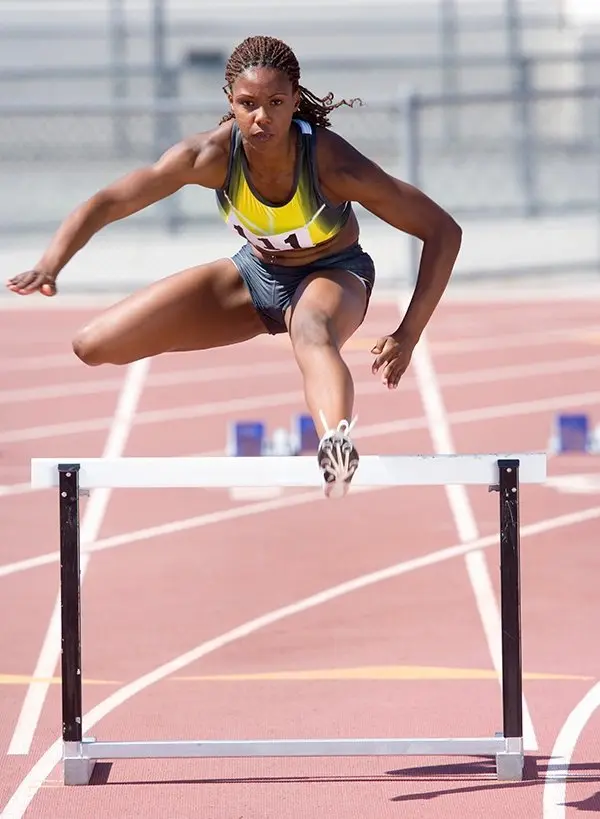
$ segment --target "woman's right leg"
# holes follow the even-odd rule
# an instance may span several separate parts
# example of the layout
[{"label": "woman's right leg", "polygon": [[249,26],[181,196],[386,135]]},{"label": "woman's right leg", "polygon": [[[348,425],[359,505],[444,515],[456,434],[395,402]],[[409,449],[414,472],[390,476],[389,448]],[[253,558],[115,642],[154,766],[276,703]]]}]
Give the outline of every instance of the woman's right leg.
[{"label": "woman's right leg", "polygon": [[74,352],[85,363],[91,366],[106,364],[124,365],[140,359],[158,355],[166,352],[199,350],[234,344],[267,332],[266,327],[254,307],[248,290],[235,265],[230,259],[221,259],[214,262],[187,269],[151,284],[110,307],[81,329],[73,341]]}]

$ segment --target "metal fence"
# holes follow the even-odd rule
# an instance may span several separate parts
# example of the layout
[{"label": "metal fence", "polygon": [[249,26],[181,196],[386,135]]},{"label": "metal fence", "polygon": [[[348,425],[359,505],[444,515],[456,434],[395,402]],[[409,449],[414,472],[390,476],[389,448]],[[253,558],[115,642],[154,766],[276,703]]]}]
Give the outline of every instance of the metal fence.
[{"label": "metal fence", "polygon": [[[566,89],[533,89],[524,82],[519,93],[476,93],[456,95],[403,94],[388,100],[367,100],[364,106],[338,109],[333,116],[336,130],[389,170],[411,180],[458,215],[470,217],[533,216],[600,210],[600,85]],[[182,136],[214,127],[226,109],[225,101],[161,99],[149,99],[135,102],[71,104],[22,102],[0,105],[0,229],[4,232],[45,229],[57,222],[67,211],[100,187],[138,165],[150,162]],[[134,216],[136,223],[161,221],[170,229],[213,217],[212,193],[186,190],[170,198],[169,205]]]},{"label": "metal fence", "polygon": [[[544,220],[579,217],[600,224],[600,50],[587,39],[575,47],[561,14],[561,0],[487,0],[473,3],[473,13],[454,0],[419,1],[405,14],[398,3],[368,17],[323,10],[334,17],[317,28],[295,14],[291,6],[267,9],[265,2],[254,7],[252,25],[214,6],[209,20],[188,19],[161,0],[150,0],[139,13],[128,14],[126,0],[108,0],[89,7],[75,27],[66,19],[27,16],[24,2],[14,3],[14,15],[3,22],[0,35],[0,232],[5,238],[52,232],[69,211],[101,187],[135,167],[151,161],[184,135],[214,127],[228,106],[221,90],[225,57],[247,31],[259,30],[291,40],[303,66],[303,83],[319,94],[334,91],[338,97],[360,96],[366,105],[334,112],[334,128],[389,171],[417,184],[460,219],[471,224],[515,219],[532,226]],[[116,226],[126,233],[130,226],[168,237],[203,225],[210,230],[217,220],[213,191],[188,188]],[[600,237],[591,241],[587,231],[585,259],[579,254],[580,266],[599,269]]]}]

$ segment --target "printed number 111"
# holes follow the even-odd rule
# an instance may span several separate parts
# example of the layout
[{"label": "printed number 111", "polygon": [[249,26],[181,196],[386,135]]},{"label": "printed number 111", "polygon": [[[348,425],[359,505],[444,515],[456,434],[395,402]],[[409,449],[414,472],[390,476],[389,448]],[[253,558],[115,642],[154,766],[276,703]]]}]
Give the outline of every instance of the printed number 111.
[{"label": "printed number 111", "polygon": [[[300,245],[297,238],[296,234],[292,232],[283,242],[288,245],[293,249],[300,249]],[[266,249],[273,251],[278,250],[269,239],[262,237],[257,237],[257,241],[263,244]],[[243,229],[240,225],[235,225],[234,228],[242,238],[247,239],[247,238]]]}]

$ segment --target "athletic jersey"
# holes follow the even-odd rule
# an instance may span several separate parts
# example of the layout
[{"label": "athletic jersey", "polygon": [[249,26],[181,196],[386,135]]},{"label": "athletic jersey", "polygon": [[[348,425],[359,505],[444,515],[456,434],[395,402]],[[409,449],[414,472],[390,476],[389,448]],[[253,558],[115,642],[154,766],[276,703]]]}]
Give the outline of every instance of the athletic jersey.
[{"label": "athletic jersey", "polygon": [[255,190],[249,178],[247,162],[239,129],[235,121],[232,130],[228,172],[224,187],[216,191],[218,208],[226,223],[243,238],[260,249],[281,251],[314,247],[337,234],[348,220],[351,210],[350,201],[335,206],[328,202],[320,190],[315,159],[315,133],[310,124],[302,120],[294,120],[299,132],[299,146],[293,192],[288,201],[280,205],[271,204]]}]

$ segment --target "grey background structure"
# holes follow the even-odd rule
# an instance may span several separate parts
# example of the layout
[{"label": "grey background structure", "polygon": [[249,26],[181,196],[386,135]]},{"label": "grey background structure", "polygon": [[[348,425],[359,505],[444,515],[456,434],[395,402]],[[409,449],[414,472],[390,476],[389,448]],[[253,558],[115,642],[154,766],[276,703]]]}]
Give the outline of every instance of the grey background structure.
[{"label": "grey background structure", "polygon": [[[0,260],[7,276],[35,262],[52,232],[71,209],[105,183],[154,158],[182,135],[214,126],[227,107],[222,90],[225,59],[237,42],[252,32],[280,36],[293,46],[303,66],[302,82],[320,95],[332,91],[340,98],[361,97],[365,105],[335,112],[335,128],[391,172],[417,184],[457,216],[466,233],[456,276],[510,278],[526,275],[597,276],[600,271],[600,31],[571,23],[560,0],[425,0],[368,3],[363,0],[324,0],[284,5],[267,0],[212,3],[159,0],[62,0],[3,2],[0,46]],[[172,198],[103,231],[66,269],[60,280],[68,290],[129,289],[185,266],[230,252],[238,245],[218,220],[212,191],[186,189]],[[380,280],[388,287],[411,279],[415,272],[414,246],[407,238],[360,210],[364,243],[377,260]]]}]

